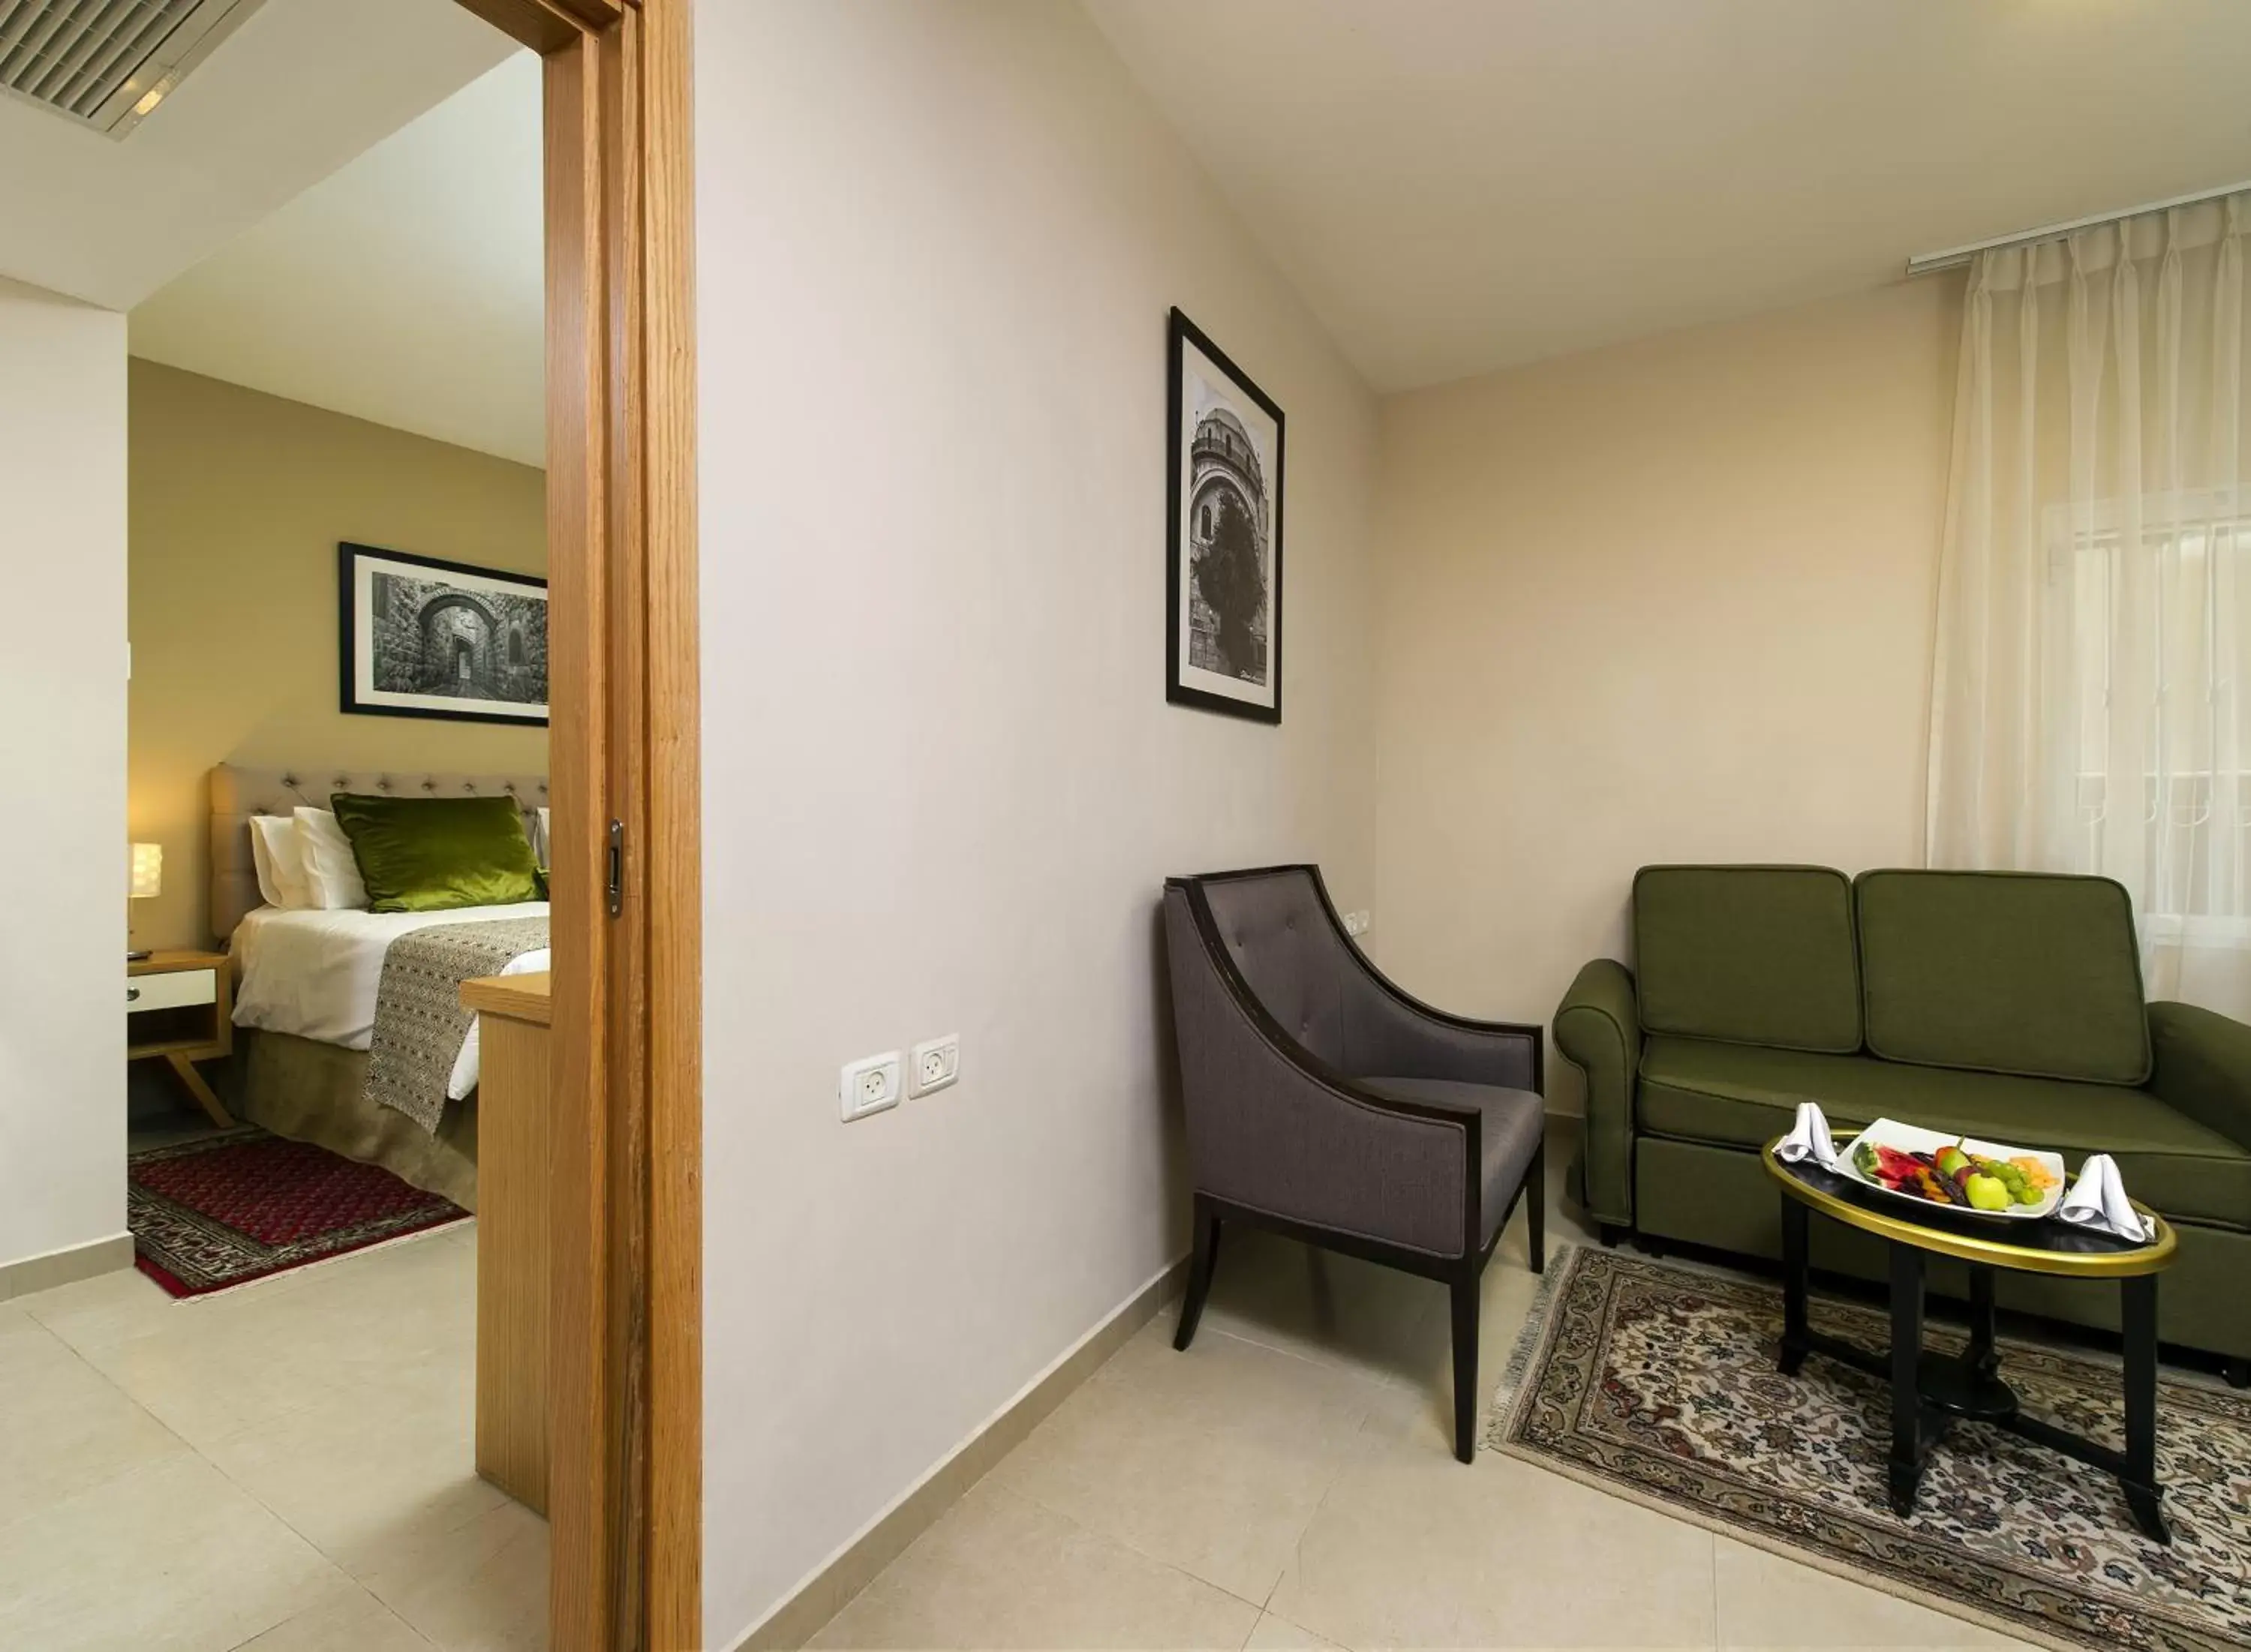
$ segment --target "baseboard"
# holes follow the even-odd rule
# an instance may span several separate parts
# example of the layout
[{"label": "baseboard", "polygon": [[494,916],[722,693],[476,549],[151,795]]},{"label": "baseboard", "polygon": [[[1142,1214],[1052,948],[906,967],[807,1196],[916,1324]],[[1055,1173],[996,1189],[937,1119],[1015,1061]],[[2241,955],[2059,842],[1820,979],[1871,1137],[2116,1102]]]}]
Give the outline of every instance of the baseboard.
[{"label": "baseboard", "polygon": [[121,1233],[96,1241],[0,1265],[0,1301],[5,1301],[129,1268],[135,1258],[131,1234]]},{"label": "baseboard", "polygon": [[1183,1289],[1188,1263],[1184,1257],[1162,1270],[1070,1348],[938,1464],[814,1572],[762,1621],[731,1643],[729,1652],[785,1652],[802,1646],[1070,1394]]}]

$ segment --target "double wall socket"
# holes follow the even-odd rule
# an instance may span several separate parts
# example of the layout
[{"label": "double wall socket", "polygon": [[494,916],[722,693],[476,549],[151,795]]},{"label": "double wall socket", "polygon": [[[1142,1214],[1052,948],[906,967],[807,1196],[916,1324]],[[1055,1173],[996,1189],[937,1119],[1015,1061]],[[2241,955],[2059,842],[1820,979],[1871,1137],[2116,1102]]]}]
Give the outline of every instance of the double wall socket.
[{"label": "double wall socket", "polygon": [[1370,914],[1365,909],[1358,909],[1342,914],[1343,926],[1347,935],[1356,937],[1366,933],[1371,925]]},{"label": "double wall socket", "polygon": [[850,1122],[898,1105],[902,1092],[902,1057],[897,1051],[860,1059],[842,1067],[840,1080],[840,1102],[843,1121]]}]

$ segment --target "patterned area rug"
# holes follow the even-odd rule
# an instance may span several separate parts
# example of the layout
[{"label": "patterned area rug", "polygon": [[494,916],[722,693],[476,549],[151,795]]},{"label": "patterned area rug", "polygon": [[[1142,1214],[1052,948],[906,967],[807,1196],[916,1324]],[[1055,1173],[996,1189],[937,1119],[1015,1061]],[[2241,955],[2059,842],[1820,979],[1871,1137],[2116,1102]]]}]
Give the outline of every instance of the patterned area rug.
[{"label": "patterned area rug", "polygon": [[[2202,1652],[2251,1647],[2251,1396],[2161,1378],[2159,1470],[2174,1545],[2159,1547],[2135,1531],[2115,1481],[2090,1468],[1979,1425],[1958,1422],[1929,1458],[1914,1517],[1896,1518],[1886,1501],[1889,1390],[1874,1379],[1812,1355],[1794,1379],[1775,1370],[1783,1305],[1777,1285],[1576,1246],[1550,1262],[1546,1288],[1494,1406],[1486,1446],[1887,1591],[2048,1646]],[[2100,1356],[2004,1342],[2002,1372],[2031,1411],[2116,1447],[2122,1432],[2118,1368]],[[1880,1309],[1815,1298],[1813,1325],[1878,1350],[1888,1345],[1888,1317]],[[1926,1333],[1930,1345],[1960,1347],[1963,1338],[1941,1325]]]},{"label": "patterned area rug", "polygon": [[205,1295],[381,1243],[467,1220],[468,1213],[441,1197],[418,1190],[380,1166],[358,1164],[312,1144],[286,1140],[253,1127],[128,1156],[128,1217],[139,1268],[176,1297]]}]

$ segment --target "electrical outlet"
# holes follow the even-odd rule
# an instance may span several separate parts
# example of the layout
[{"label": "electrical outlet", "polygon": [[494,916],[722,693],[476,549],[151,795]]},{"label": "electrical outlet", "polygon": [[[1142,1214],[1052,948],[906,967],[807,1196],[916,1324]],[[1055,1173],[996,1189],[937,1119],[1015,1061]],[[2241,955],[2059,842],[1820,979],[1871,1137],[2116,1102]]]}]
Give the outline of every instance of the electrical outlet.
[{"label": "electrical outlet", "polygon": [[902,1062],[900,1053],[894,1051],[855,1061],[842,1067],[840,1079],[840,1100],[842,1119],[847,1123],[897,1106],[901,1099]]},{"label": "electrical outlet", "polygon": [[1363,909],[1345,913],[1343,916],[1343,925],[1347,934],[1355,937],[1365,934],[1372,925],[1369,913]]},{"label": "electrical outlet", "polygon": [[916,1044],[911,1052],[908,1067],[908,1093],[911,1097],[919,1097],[952,1085],[959,1078],[959,1034],[946,1034]]}]

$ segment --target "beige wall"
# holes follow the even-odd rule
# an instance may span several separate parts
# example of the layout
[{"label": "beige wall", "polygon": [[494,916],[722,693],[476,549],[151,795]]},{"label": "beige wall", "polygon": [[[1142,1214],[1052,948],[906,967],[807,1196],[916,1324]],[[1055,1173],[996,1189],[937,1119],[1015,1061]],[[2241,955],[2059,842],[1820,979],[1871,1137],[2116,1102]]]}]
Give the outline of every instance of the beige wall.
[{"label": "beige wall", "polygon": [[[1592,352],[1387,400],[1382,408],[1378,871],[1371,950],[1406,985],[1452,1008],[1546,1022],[1583,962],[1623,952],[1631,874],[1651,861],[1764,860],[1864,867],[1921,862],[1929,669],[1961,287],[1951,276]],[[1551,1099],[1576,1107],[1576,1075],[1555,1060]]]},{"label": "beige wall", "polygon": [[0,654],[0,763],[8,778],[0,821],[0,863],[8,867],[8,915],[0,928],[0,1297],[10,1293],[9,1264],[114,1238],[124,1232],[124,1021],[121,996],[126,866],[124,827],[126,531],[126,342],[124,317],[0,278],[0,495],[7,514],[0,550],[10,625]]},{"label": "beige wall", "polygon": [[535,574],[544,570],[544,473],[537,469],[137,359],[130,363],[129,804],[131,838],[164,847],[163,895],[131,904],[135,940],[142,946],[207,944],[207,771],[219,762],[509,772],[544,771],[548,737],[540,729],[340,714],[336,548],[341,540]]},{"label": "beige wall", "polygon": [[[706,1642],[723,1649],[1186,1248],[1176,1105],[1167,1102],[1157,911],[1166,874],[1299,857],[1326,861],[1347,905],[1370,888],[1368,556],[1375,404],[1077,8],[1041,0],[780,0],[699,10],[696,42],[705,861]],[[1167,312],[1177,302],[1287,411],[1284,721],[1278,729],[1170,706],[1163,699]],[[962,1037],[959,1086],[848,1125],[839,1122],[838,1065],[951,1031]]]}]

